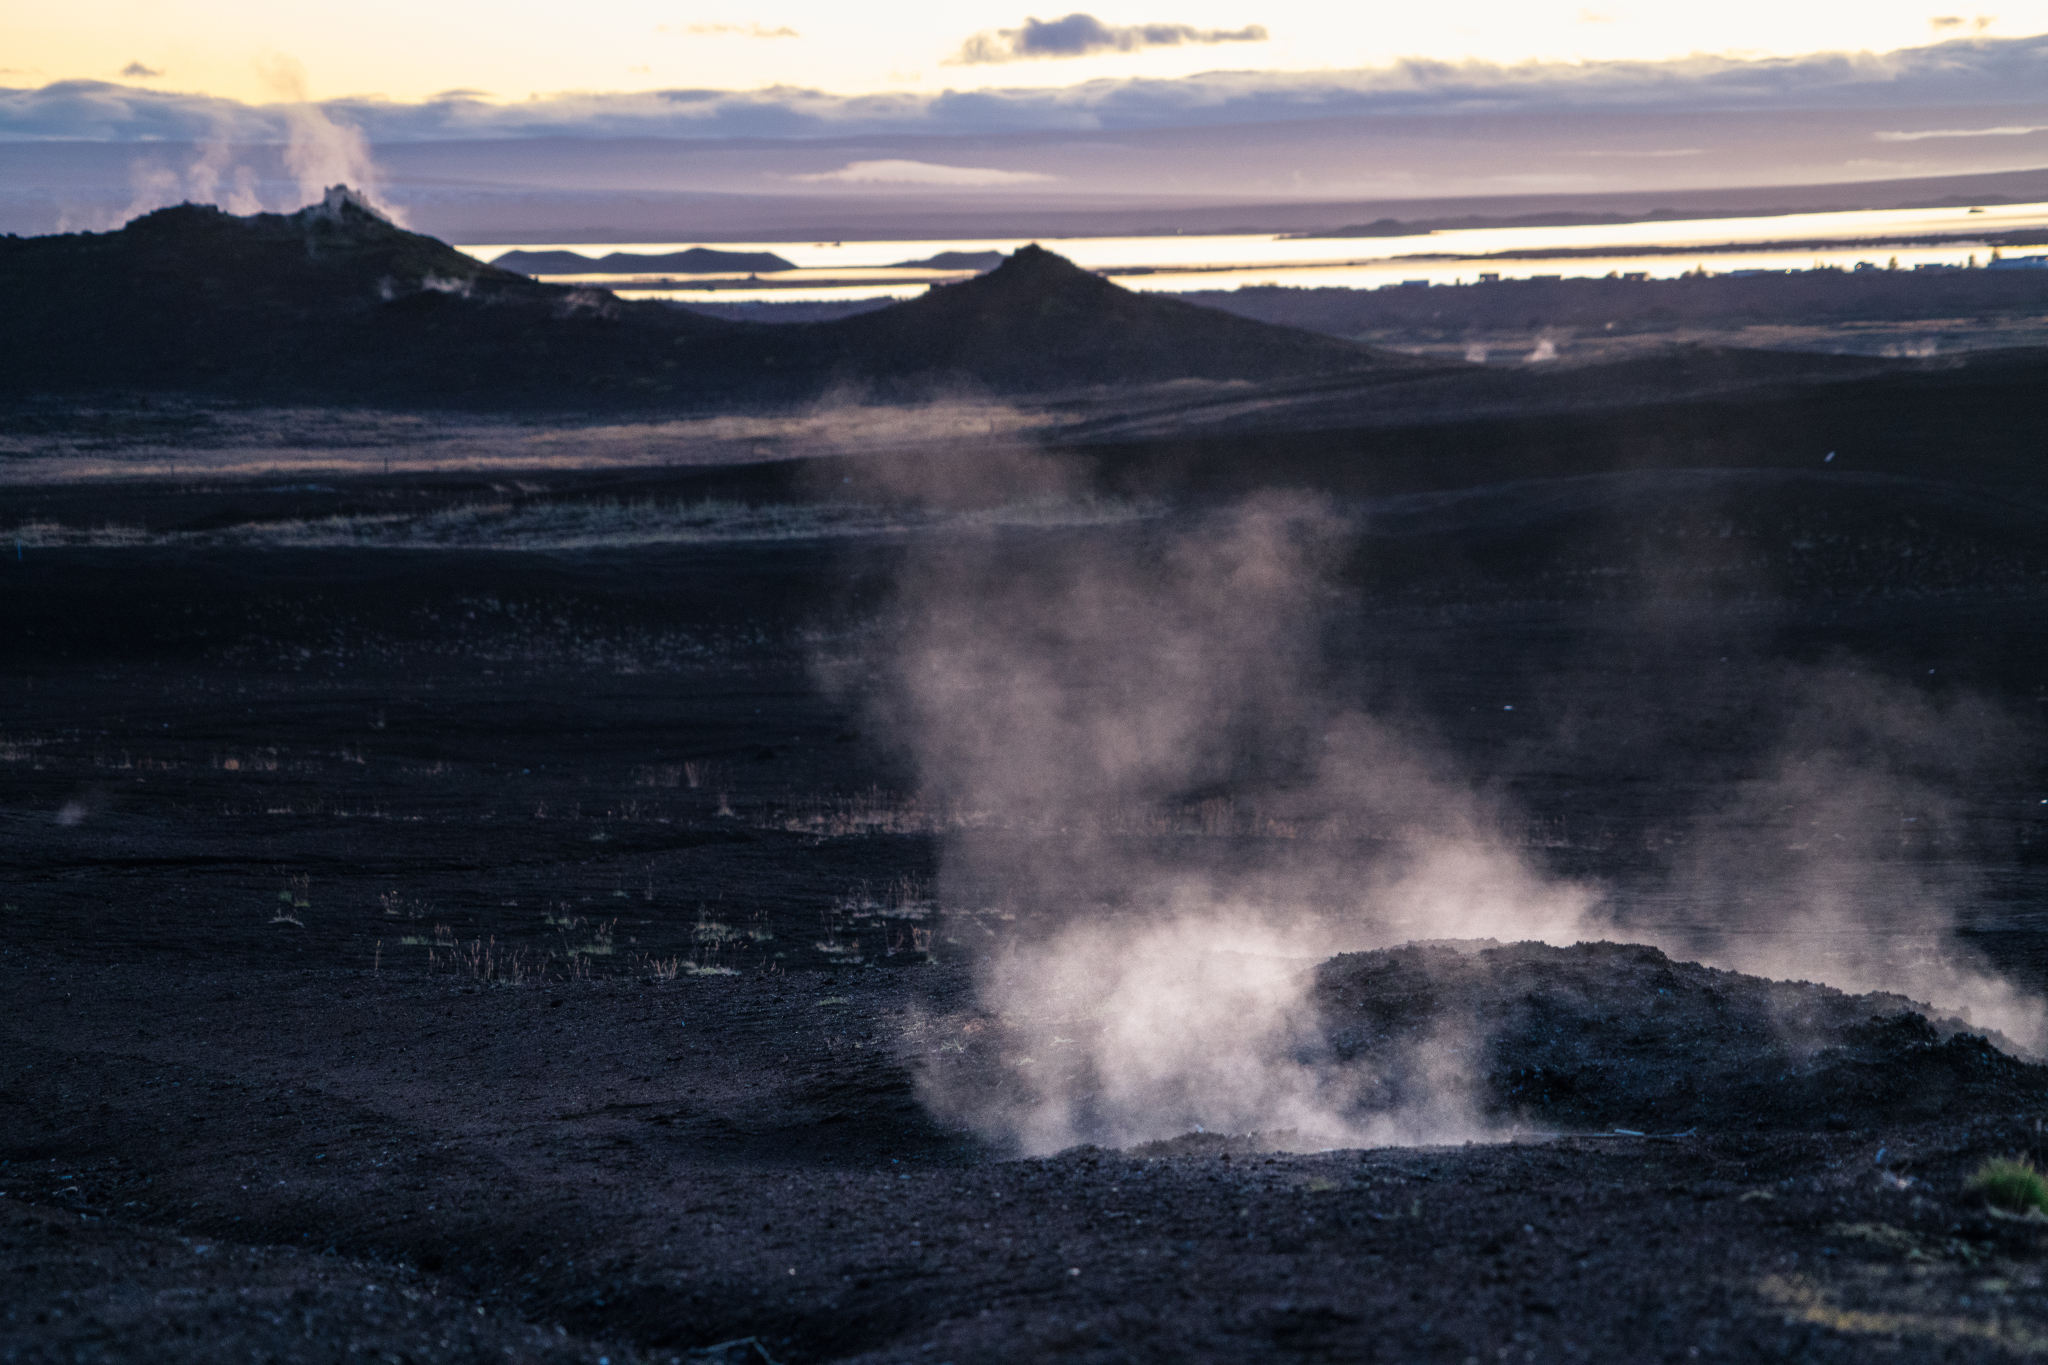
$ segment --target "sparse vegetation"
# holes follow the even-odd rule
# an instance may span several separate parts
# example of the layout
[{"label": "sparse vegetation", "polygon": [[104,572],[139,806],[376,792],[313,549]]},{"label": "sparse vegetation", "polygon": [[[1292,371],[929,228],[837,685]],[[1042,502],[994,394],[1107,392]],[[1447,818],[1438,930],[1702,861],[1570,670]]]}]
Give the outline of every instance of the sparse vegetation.
[{"label": "sparse vegetation", "polygon": [[2048,1215],[2048,1181],[2029,1161],[2002,1158],[1987,1161],[1970,1176],[1964,1187],[1965,1193],[1981,1196],[1992,1207],[2014,1213],[2036,1212]]},{"label": "sparse vegetation", "polygon": [[306,927],[298,912],[310,909],[310,877],[303,875],[287,878],[286,888],[277,893],[277,907],[268,923],[275,924],[289,924],[302,928]]},{"label": "sparse vegetation", "polygon": [[[292,517],[250,521],[201,530],[151,530],[130,526],[22,522],[6,533],[28,548],[181,546],[185,547],[572,550],[702,544],[761,543],[887,536],[951,526],[1053,526],[1115,524],[1157,514],[1155,505],[1118,499],[1026,499],[989,508],[956,511],[854,504],[747,503],[716,499],[689,501],[553,501],[537,498],[515,502],[500,501],[457,504],[423,512],[342,514],[314,518]],[[687,781],[692,764],[643,766],[640,779],[646,785],[674,786],[678,775]],[[476,604],[494,615],[508,611],[500,603]],[[244,757],[215,766],[254,766]],[[701,770],[694,787],[710,780]]]},{"label": "sparse vegetation", "polygon": [[387,890],[379,894],[379,904],[384,917],[403,918],[416,923],[426,918],[429,908],[425,902],[416,898],[406,897],[395,891]]},{"label": "sparse vegetation", "polygon": [[501,982],[514,985],[560,978],[583,979],[591,975],[587,966],[578,956],[571,955],[557,972],[551,972],[555,959],[554,954],[498,945],[495,936],[462,944],[448,943],[428,949],[429,971],[444,970],[482,982]]}]

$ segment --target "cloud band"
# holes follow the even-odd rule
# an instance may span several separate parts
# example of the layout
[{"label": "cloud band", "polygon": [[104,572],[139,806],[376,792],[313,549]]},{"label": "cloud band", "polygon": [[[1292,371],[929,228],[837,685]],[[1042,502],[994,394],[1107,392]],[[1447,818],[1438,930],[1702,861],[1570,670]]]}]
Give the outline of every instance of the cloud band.
[{"label": "cloud band", "polygon": [[[1800,109],[2040,105],[2048,85],[2048,37],[1949,43],[1885,54],[1824,54],[1768,60],[1698,57],[1666,62],[1485,64],[1411,61],[1361,71],[1217,72],[1176,80],[1096,80],[1053,89],[1000,89],[845,96],[788,86],[748,91],[681,89],[634,93],[568,93],[500,104],[458,91],[417,103],[344,98],[320,106],[335,122],[360,129],[372,144],[523,137],[792,137],[1115,130],[1262,123],[1309,118],[1603,109],[1786,111]],[[0,89],[0,140],[285,142],[294,109],[94,81],[62,81],[34,89]]]},{"label": "cloud band", "polygon": [[1070,58],[1109,52],[1131,52],[1148,48],[1266,41],[1270,34],[1263,26],[1255,24],[1234,30],[1205,30],[1178,23],[1108,25],[1088,13],[1076,12],[1050,22],[1027,16],[1023,27],[979,33],[970,38],[950,64],[970,65],[1050,58]]},{"label": "cloud band", "polygon": [[854,161],[835,171],[791,175],[788,179],[801,182],[978,187],[988,187],[1045,182],[1056,178],[1042,173],[958,166],[897,159],[887,160]]}]

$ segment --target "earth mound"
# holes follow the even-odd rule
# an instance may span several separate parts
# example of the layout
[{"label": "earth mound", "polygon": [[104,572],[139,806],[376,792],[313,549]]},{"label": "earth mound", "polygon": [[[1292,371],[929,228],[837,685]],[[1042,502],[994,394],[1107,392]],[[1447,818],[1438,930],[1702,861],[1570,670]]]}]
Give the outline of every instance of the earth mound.
[{"label": "earth mound", "polygon": [[732,332],[734,325],[655,304],[625,304],[608,293],[546,285],[478,261],[435,239],[398,228],[341,186],[322,202],[290,214],[233,215],[210,206],[186,204],[149,213],[115,232],[0,240],[0,286],[10,301],[13,323],[0,338],[0,391],[197,390],[261,396],[265,401],[490,401],[572,394],[585,398],[638,390],[651,371],[660,375],[673,343]]},{"label": "earth mound", "polygon": [[866,379],[957,375],[1002,392],[1046,391],[1119,382],[1157,382],[1183,379],[1256,380],[1373,370],[1418,371],[1442,367],[1432,362],[1287,327],[1260,323],[1164,297],[1133,292],[1036,245],[1014,251],[998,268],[971,280],[935,289],[895,307],[816,327],[835,370]]},{"label": "earth mound", "polygon": [[79,326],[116,324],[126,330],[151,322],[231,318],[244,326],[266,316],[294,315],[300,321],[367,310],[421,290],[472,297],[550,298],[522,276],[489,266],[431,237],[403,230],[367,206],[356,193],[337,185],[322,201],[290,214],[233,215],[212,206],[188,203],[147,213],[115,231],[0,240],[0,269],[18,306],[38,307],[48,315],[37,317],[38,327],[59,327],[58,337]]},{"label": "earth mound", "polygon": [[1655,947],[1596,942],[1565,948],[1521,942],[1513,945],[1420,945],[1335,957],[1316,969],[1314,993],[1335,1059],[1365,1065],[1382,1077],[1377,1103],[1393,1106],[1420,1086],[1411,1058],[1430,1045],[1480,1049],[1474,1068],[1481,1109],[1492,1120],[1585,1131],[1622,1127],[1643,1131],[1853,1129],[1936,1119],[1951,1109],[1990,1111],[2038,1106],[2048,1095],[2048,1068],[2016,1058],[2014,1044],[1894,994],[1853,995],[1809,982],[1781,982],[1672,960]]}]

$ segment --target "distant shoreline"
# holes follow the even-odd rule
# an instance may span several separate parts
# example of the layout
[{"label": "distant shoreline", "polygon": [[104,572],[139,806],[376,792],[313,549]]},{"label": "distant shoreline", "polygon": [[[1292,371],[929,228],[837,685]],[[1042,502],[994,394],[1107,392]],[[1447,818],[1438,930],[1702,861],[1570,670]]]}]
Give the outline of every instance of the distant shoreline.
[{"label": "distant shoreline", "polygon": [[1801,239],[1705,245],[1641,245],[1570,248],[1531,248],[1491,253],[1412,253],[1386,259],[1407,260],[1505,261],[1617,257],[1747,254],[1771,251],[1799,251],[1882,250],[1892,247],[1979,248],[1989,251],[2048,246],[2048,230],[1982,234],[1899,235],[1874,238]]}]

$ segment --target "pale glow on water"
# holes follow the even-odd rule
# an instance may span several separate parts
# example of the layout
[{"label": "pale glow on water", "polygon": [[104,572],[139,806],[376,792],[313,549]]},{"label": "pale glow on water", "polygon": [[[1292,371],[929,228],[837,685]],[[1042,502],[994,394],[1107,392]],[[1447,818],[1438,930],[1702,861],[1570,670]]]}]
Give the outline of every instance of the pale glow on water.
[{"label": "pale glow on water", "polygon": [[858,301],[884,298],[897,300],[915,298],[926,292],[927,284],[914,284],[898,287],[859,285],[831,287],[802,287],[740,290],[670,289],[638,289],[623,287],[613,290],[618,297],[628,300],[656,299],[690,303],[742,304],[752,302],[813,302]]},{"label": "pale glow on water", "polygon": [[[1986,262],[1991,250],[1977,235],[2048,227],[2048,202],[2019,205],[1887,210],[1581,226],[1464,229],[1390,238],[1279,238],[1269,235],[1041,238],[1039,243],[1090,270],[1155,272],[1117,277],[1129,289],[1175,292],[1272,284],[1312,287],[1375,288],[1417,279],[1435,284],[1472,283],[1482,271],[1513,279],[1545,274],[1584,278],[1639,271],[1660,279],[1702,268],[1717,274],[1741,269],[1802,270],[1822,265],[1851,269],[1861,261],[1884,267],[1895,256],[1901,268]],[[735,289],[745,276],[698,277],[697,287],[621,290],[625,297],[730,302],[746,299],[797,301],[915,296],[919,278],[958,279],[965,275],[888,268],[896,262],[925,259],[943,251],[1014,251],[1025,239],[929,240],[828,243],[718,243],[719,250],[776,252],[800,269],[762,276],[759,288]],[[472,245],[462,249],[486,261],[511,250],[652,253],[677,251],[700,242],[618,244]],[[1443,260],[1442,256],[1466,256],[1612,248],[1612,254],[1557,259]],[[1732,247],[1753,246],[1752,250],[1640,256],[1632,248]],[[1891,247],[1899,237],[1956,234],[1953,245]],[[603,284],[632,277],[581,275],[546,278]],[[1852,243],[1819,249],[1780,245],[1798,240]],[[868,270],[878,273],[867,282],[846,284]],[[2033,254],[2036,248],[2019,248],[2005,255]]]}]

